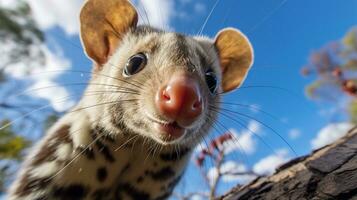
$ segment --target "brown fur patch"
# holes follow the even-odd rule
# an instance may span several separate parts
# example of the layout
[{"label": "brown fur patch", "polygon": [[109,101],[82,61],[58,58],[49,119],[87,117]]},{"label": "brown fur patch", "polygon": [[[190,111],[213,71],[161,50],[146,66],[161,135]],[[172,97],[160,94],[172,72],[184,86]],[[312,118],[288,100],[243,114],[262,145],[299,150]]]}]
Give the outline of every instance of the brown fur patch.
[{"label": "brown fur patch", "polygon": [[51,181],[49,178],[30,178],[30,176],[28,175],[23,175],[20,181],[21,183],[17,189],[15,190],[15,194],[20,197],[22,197],[28,195],[33,192],[40,191],[41,189],[46,187]]},{"label": "brown fur patch", "polygon": [[31,165],[38,165],[46,161],[50,161],[55,159],[54,154],[56,150],[57,147],[62,143],[72,143],[69,132],[70,126],[66,125],[64,126],[63,126],[55,132],[52,137],[48,139],[47,143],[46,143],[42,146],[40,151],[39,151],[31,162]]},{"label": "brown fur patch", "polygon": [[[69,132],[70,126],[64,125],[52,134],[50,138],[47,139],[47,142],[42,145],[40,149],[30,162],[28,168],[34,168],[42,163],[55,160],[56,158],[54,154],[60,144],[65,143],[72,143]],[[32,193],[33,192],[40,191],[44,188],[48,186],[52,180],[48,177],[41,178],[31,177],[28,173],[24,173],[20,178],[20,183],[16,189],[14,193],[19,197],[23,197]]]}]

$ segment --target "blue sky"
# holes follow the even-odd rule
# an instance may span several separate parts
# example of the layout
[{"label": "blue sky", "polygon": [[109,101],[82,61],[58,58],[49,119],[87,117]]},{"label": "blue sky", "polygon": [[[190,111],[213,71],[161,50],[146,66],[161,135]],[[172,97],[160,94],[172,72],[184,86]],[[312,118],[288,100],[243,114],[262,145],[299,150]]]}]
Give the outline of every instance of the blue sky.
[{"label": "blue sky", "polygon": [[[243,87],[253,86],[249,88],[243,88],[225,96],[224,101],[253,105],[275,116],[275,120],[266,115],[247,108],[232,107],[237,110],[264,122],[278,132],[291,145],[298,155],[302,155],[311,151],[311,142],[316,136],[318,132],[328,124],[334,122],[332,116],[327,114],[330,109],[331,105],[310,101],[305,95],[304,88],[312,79],[301,77],[300,72],[301,67],[307,63],[308,57],[312,51],[320,48],[332,40],[339,40],[352,27],[357,24],[357,0],[351,0],[254,0],[221,0],[217,6],[204,29],[203,34],[213,37],[222,28],[231,26],[239,29],[246,34],[251,41],[255,50],[255,63]],[[47,21],[41,18],[52,11],[41,8],[33,1],[29,1],[37,14],[38,22],[46,33],[49,50],[62,59],[71,62],[70,67],[74,70],[91,70],[91,64],[82,51],[76,29],[75,18],[65,18],[69,23],[63,22],[61,15],[71,12],[70,16],[74,16],[81,1],[77,0],[71,8],[58,8],[53,17],[49,17]],[[153,1],[134,1],[149,10],[149,16],[159,20],[153,20],[154,25],[164,24],[173,30],[188,34],[195,34],[199,31],[215,1],[211,0],[182,0],[170,1],[157,0]],[[254,142],[253,152],[243,153],[238,151],[229,157],[229,159],[241,159],[247,168],[254,167],[255,163],[274,154],[278,151],[289,150],[288,146],[273,132],[261,124],[256,132],[271,148],[266,146],[256,137],[247,137],[247,142]],[[190,164],[183,182],[186,183],[185,191],[192,191],[202,187],[203,183],[194,166]],[[57,83],[78,82],[79,78],[84,81],[88,80],[86,74],[63,73],[52,79]],[[229,129],[234,129],[240,137],[244,135],[244,128],[221,116],[220,121]],[[70,94],[80,94],[83,88],[64,87]],[[279,157],[285,160],[295,156],[290,150]],[[235,182],[230,182],[219,187],[221,192],[229,188]],[[250,119],[246,119],[247,125],[254,122]],[[160,15],[166,19],[160,21]],[[154,9],[161,9],[160,14]],[[269,86],[277,87],[285,89],[272,88]],[[182,184],[178,191],[184,187]]]},{"label": "blue sky", "polygon": [[[319,0],[313,1],[305,0],[295,1],[267,0],[263,1],[253,0],[241,0],[237,1],[221,1],[214,13],[207,24],[204,33],[213,37],[219,29],[228,26],[239,28],[249,37],[255,50],[255,63],[243,86],[274,86],[286,89],[290,92],[274,89],[264,88],[251,88],[237,91],[226,96],[226,101],[258,105],[262,109],[278,117],[282,121],[268,120],[260,115],[256,116],[280,133],[291,145],[299,155],[308,153],[311,149],[311,141],[322,128],[333,121],[332,116],[326,115],[322,116],[323,111],[329,110],[331,105],[314,102],[308,99],[304,92],[304,87],[313,80],[302,77],[299,72],[302,66],[306,64],[309,55],[312,51],[320,48],[330,41],[340,39],[349,29],[357,24],[357,1],[353,0],[342,1],[334,0]],[[263,139],[275,149],[288,148],[285,144],[269,130],[264,129]],[[249,156],[249,166],[263,157],[273,153],[270,149],[260,142],[255,153]],[[193,20],[192,25],[186,27],[185,22],[175,22],[177,30],[194,33],[202,23],[202,17],[192,17],[199,20]],[[290,139],[288,133],[293,129],[301,134],[297,139]],[[239,125],[238,127],[226,120],[226,125],[240,130]],[[211,7],[214,2],[210,3],[207,7]]]}]

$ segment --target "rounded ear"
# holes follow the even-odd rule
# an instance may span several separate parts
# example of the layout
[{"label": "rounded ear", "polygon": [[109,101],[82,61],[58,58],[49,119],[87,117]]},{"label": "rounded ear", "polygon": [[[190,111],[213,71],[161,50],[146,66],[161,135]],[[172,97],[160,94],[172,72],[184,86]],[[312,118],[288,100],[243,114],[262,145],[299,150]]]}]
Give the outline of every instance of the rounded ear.
[{"label": "rounded ear", "polygon": [[113,54],[124,34],[132,28],[137,26],[138,16],[136,11],[132,4],[127,0],[87,0],[82,9],[80,15],[81,39],[88,57],[95,61],[97,65],[101,66],[107,62],[109,56]]},{"label": "rounded ear", "polygon": [[240,86],[243,82],[249,70],[253,63],[254,55],[252,46],[247,37],[237,29],[229,28],[228,29],[224,29],[217,34],[215,41],[215,46],[218,52],[220,63],[222,70],[222,86],[223,92],[228,92]]}]

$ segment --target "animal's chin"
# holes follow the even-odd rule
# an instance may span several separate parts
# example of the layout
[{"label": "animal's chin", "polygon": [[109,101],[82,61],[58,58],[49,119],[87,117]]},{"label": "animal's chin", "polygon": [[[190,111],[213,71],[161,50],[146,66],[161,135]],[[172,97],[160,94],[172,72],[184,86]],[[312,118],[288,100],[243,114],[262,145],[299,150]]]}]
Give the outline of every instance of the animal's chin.
[{"label": "animal's chin", "polygon": [[184,137],[185,133],[186,133],[186,129],[182,127],[175,122],[171,123],[161,123],[155,122],[154,127],[154,128],[157,132],[157,137],[161,138],[159,139],[166,143],[172,143],[179,140]]},{"label": "animal's chin", "polygon": [[181,126],[176,122],[160,122],[160,121],[149,118],[151,126],[152,133],[151,137],[159,143],[165,145],[173,144],[177,143],[183,138],[184,138],[187,131],[187,128]]}]

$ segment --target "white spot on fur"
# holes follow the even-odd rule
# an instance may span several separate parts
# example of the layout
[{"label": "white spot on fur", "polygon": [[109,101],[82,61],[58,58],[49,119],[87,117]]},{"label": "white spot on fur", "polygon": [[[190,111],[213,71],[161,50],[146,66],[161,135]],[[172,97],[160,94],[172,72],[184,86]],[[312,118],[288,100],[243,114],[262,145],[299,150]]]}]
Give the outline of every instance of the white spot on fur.
[{"label": "white spot on fur", "polygon": [[73,139],[73,149],[82,145],[86,145],[90,144],[91,140],[90,134],[89,134],[91,130],[90,121],[87,117],[84,117],[78,113],[79,117],[76,118],[76,115],[73,116],[73,121],[76,121],[76,123],[73,123],[70,129],[70,133]]},{"label": "white spot on fur", "polygon": [[51,162],[44,163],[38,166],[35,167],[37,168],[32,169],[31,174],[33,177],[40,178],[47,177],[52,175],[56,173],[58,169],[59,165],[57,162],[53,161]]},{"label": "white spot on fur", "polygon": [[58,160],[62,160],[61,161],[69,159],[70,155],[71,155],[72,149],[70,144],[61,144],[57,149],[55,154]]}]

